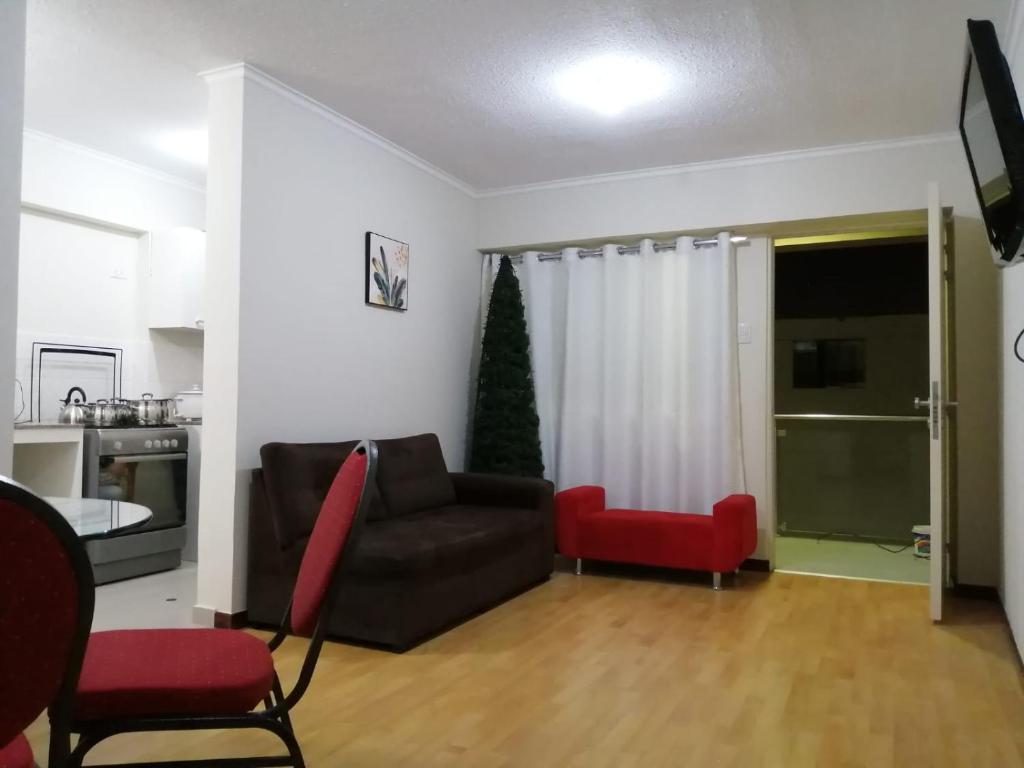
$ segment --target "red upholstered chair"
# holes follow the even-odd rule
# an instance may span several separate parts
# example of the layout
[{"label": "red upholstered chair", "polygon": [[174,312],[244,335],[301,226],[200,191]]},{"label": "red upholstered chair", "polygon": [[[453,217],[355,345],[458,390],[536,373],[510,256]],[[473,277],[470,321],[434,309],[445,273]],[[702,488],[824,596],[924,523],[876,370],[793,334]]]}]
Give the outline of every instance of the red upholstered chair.
[{"label": "red upholstered chair", "polygon": [[[144,763],[148,765],[199,766],[305,766],[288,714],[309,686],[325,636],[326,621],[340,585],[338,575],[357,544],[372,493],[377,462],[377,448],[373,442],[364,441],[346,458],[324,500],[300,567],[291,603],[275,636],[267,644],[246,632],[224,629],[124,630],[92,633],[69,709],[51,718],[51,757],[51,768],[66,765],[78,768],[89,751],[102,740],[119,733],[211,729],[263,729],[276,735],[289,750],[286,756]],[[273,663],[272,652],[281,645],[289,632],[311,639],[294,688],[285,696]],[[70,735],[79,734],[78,745],[70,749]]]},{"label": "red upholstered chair", "polygon": [[10,743],[0,749],[0,768],[35,768],[33,753],[27,740],[23,734],[19,733]]},{"label": "red upholstered chair", "polygon": [[[77,677],[93,615],[94,585],[91,564],[77,535],[61,514],[25,487],[0,476],[0,768],[20,768],[33,765],[32,751],[21,732],[49,706],[56,706],[74,690],[69,678]],[[59,768],[60,763],[51,760],[50,765]]]}]

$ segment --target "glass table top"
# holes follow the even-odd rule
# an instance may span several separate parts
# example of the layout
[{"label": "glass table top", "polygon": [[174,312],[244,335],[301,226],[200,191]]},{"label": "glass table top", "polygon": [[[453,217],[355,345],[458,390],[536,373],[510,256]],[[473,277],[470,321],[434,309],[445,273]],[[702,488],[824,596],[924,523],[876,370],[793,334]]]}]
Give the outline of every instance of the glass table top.
[{"label": "glass table top", "polygon": [[67,520],[82,539],[98,538],[112,536],[143,525],[151,519],[152,513],[149,508],[137,504],[114,500],[83,498],[45,497],[46,501],[50,504]]}]

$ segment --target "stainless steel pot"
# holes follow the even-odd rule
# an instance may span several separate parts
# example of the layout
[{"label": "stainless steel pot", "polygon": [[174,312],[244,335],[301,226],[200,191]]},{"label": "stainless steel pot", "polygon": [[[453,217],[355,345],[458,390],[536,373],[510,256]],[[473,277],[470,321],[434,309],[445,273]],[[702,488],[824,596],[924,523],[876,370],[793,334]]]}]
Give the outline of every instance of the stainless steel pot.
[{"label": "stainless steel pot", "polygon": [[[93,416],[94,406],[86,402],[87,397],[84,391],[78,387],[72,387],[68,392],[65,399],[57,399],[62,406],[61,410],[58,416],[58,422],[63,424],[84,425],[91,423]],[[80,395],[80,399],[75,397],[76,393]]]},{"label": "stainless steel pot", "polygon": [[98,399],[94,405],[93,422],[98,427],[123,426],[131,426],[138,423],[137,414],[128,401],[121,399]]},{"label": "stainless steel pot", "polygon": [[153,393],[143,393],[140,399],[128,401],[140,424],[147,426],[160,425],[170,423],[175,413],[175,398],[154,398]]}]

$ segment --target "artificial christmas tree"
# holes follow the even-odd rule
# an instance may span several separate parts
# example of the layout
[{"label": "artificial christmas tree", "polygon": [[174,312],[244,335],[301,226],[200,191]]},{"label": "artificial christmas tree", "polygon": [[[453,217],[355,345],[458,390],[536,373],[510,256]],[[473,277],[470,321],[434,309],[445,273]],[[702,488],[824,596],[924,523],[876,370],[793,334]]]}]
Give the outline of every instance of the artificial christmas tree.
[{"label": "artificial christmas tree", "polygon": [[493,286],[482,344],[469,471],[520,476],[542,477],[544,470],[539,435],[539,427],[529,353],[529,340],[519,282],[508,257],[503,255]]}]

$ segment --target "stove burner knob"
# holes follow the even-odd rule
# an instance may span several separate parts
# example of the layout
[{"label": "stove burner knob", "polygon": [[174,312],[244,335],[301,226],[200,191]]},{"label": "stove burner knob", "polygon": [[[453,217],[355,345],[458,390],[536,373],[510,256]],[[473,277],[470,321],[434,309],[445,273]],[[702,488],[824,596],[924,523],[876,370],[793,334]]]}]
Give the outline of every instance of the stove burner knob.
[{"label": "stove burner knob", "polygon": [[170,446],[170,442],[168,439],[164,439],[162,443],[163,448],[169,448]]},{"label": "stove burner knob", "polygon": [[153,446],[153,441],[151,440],[146,440],[143,446],[147,449],[151,449]]},{"label": "stove burner knob", "polygon": [[171,447],[176,448],[178,447],[178,443],[177,439],[172,439],[170,442]]},{"label": "stove burner knob", "polygon": [[120,450],[124,447],[121,441],[115,441],[113,445],[114,449],[116,450]]}]

